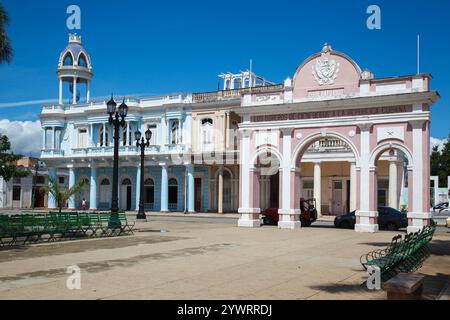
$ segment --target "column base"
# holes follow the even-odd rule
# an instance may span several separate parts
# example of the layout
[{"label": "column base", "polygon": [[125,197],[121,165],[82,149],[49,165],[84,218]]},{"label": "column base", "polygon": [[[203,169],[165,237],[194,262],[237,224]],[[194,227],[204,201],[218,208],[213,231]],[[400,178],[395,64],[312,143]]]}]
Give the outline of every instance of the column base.
[{"label": "column base", "polygon": [[261,227],[262,223],[262,221],[260,218],[260,209],[258,208],[240,208],[237,213],[240,213],[240,218],[238,221],[238,227],[257,228]]},{"label": "column base", "polygon": [[431,224],[432,213],[410,212],[407,213],[408,222],[407,233],[413,233],[421,231],[424,227]]},{"label": "column base", "polygon": [[292,209],[294,210],[289,209],[287,210],[283,209],[279,209],[278,211],[279,215],[279,219],[278,226],[279,229],[299,229],[301,228],[300,215],[300,210],[298,209]]},{"label": "column base", "polygon": [[379,231],[379,226],[377,222],[378,212],[376,211],[356,211],[355,217],[356,216],[355,232],[368,233],[374,233]]}]

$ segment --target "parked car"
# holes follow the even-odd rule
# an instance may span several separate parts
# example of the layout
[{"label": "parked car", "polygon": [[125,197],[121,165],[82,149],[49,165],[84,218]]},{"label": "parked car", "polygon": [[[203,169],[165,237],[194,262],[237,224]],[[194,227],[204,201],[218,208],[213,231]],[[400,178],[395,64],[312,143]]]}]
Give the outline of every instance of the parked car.
[{"label": "parked car", "polygon": [[440,203],[439,203],[433,207],[432,207],[430,211],[435,215],[450,215],[449,208],[449,202],[442,202]]},{"label": "parked car", "polygon": [[[301,212],[300,217],[301,227],[309,227],[313,222],[317,220],[316,199],[308,199],[306,200],[302,198],[300,201],[300,208]],[[269,208],[262,212],[263,218],[263,225],[277,225],[279,220],[278,208]]]},{"label": "parked car", "polygon": [[[393,230],[397,230],[401,228],[406,228],[408,225],[407,215],[393,208],[387,207],[378,207],[378,223],[380,229]],[[342,228],[353,229],[355,225],[356,221],[355,211],[343,215],[335,217],[334,224],[336,228]]]}]

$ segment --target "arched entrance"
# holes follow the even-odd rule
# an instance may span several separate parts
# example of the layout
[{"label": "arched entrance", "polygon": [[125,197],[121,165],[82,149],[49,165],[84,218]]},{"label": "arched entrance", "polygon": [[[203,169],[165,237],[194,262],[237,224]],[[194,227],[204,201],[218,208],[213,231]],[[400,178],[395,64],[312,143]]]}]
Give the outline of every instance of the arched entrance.
[{"label": "arched entrance", "polygon": [[132,184],[131,179],[125,177],[122,181],[120,189],[120,209],[128,211],[131,210],[132,196]]},{"label": "arched entrance", "polygon": [[110,192],[111,191],[109,178],[105,177],[105,178],[100,179],[99,189],[99,193],[98,195],[99,199],[98,204],[98,208],[101,209],[105,210],[110,209],[111,205],[111,201]]},{"label": "arched entrance", "polygon": [[151,178],[147,178],[144,182],[144,206],[146,210],[154,210],[154,190],[155,192],[154,184],[154,180]]},{"label": "arched entrance", "polygon": [[75,200],[76,201],[75,204],[76,208],[81,208],[82,204],[82,200],[85,199],[86,203],[86,208],[89,208],[90,206],[90,180],[85,176],[82,177],[78,180],[80,181],[84,181],[85,185],[86,185],[84,189],[80,192],[82,193],[76,195]]}]

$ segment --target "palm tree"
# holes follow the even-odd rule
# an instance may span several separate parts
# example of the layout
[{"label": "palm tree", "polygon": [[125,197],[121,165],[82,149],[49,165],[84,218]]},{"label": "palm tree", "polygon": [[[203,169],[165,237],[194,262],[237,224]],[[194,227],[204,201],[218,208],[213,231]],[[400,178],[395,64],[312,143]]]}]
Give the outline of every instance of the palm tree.
[{"label": "palm tree", "polygon": [[10,63],[12,59],[13,54],[13,50],[8,36],[6,32],[6,27],[9,22],[9,17],[2,3],[0,3],[0,63],[5,62]]},{"label": "palm tree", "polygon": [[62,209],[70,198],[81,193],[88,184],[85,180],[80,181],[73,186],[67,189],[61,189],[59,182],[55,179],[49,176],[48,181],[48,186],[43,188],[44,192],[50,195],[54,198],[60,213],[61,213]]}]

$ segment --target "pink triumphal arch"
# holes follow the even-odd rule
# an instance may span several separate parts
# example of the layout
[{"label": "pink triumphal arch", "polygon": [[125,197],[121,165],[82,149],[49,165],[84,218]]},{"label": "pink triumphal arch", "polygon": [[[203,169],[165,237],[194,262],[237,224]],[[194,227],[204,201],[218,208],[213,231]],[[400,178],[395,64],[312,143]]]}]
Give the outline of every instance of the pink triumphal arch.
[{"label": "pink triumphal arch", "polygon": [[[279,228],[299,229],[300,197],[304,196],[308,172],[314,172],[313,187],[307,185],[319,200],[319,210],[339,211],[339,204],[348,211],[356,210],[355,232],[378,232],[377,209],[381,197],[387,196],[378,187],[378,182],[384,167],[389,168],[389,203],[398,207],[399,190],[407,185],[407,202],[408,232],[416,231],[430,223],[429,204],[429,188],[430,108],[439,98],[438,92],[430,90],[430,75],[424,74],[386,78],[377,78],[367,69],[363,71],[352,59],[325,44],[322,51],[311,56],[300,65],[292,79],[287,78],[283,85],[244,90],[240,107],[235,110],[242,118],[240,126],[240,186],[239,227],[257,227],[261,225],[260,214],[265,208],[277,205],[280,216]],[[349,196],[345,203],[323,198],[332,196],[323,191],[328,188],[333,190],[333,195],[339,198],[344,189]],[[326,180],[320,173],[324,171],[336,170],[336,174],[328,173],[328,177],[341,176],[349,177],[339,181],[347,182],[344,187],[332,178]]]}]

